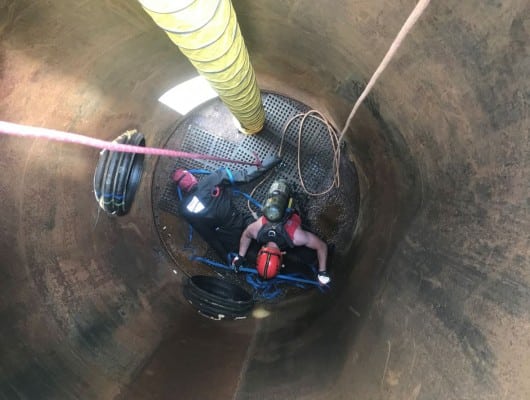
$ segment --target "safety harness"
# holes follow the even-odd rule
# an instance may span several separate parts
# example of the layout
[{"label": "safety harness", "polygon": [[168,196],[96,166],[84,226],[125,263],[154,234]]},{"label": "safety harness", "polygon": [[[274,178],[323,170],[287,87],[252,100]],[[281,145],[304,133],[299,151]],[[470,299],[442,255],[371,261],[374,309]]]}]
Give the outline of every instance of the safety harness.
[{"label": "safety harness", "polygon": [[284,217],[281,221],[275,222],[274,223],[269,221],[264,217],[262,216],[264,223],[257,235],[257,242],[262,245],[269,242],[273,242],[282,250],[295,247],[293,242],[289,234],[285,229],[285,225],[295,212],[294,210],[290,208],[286,210]]}]

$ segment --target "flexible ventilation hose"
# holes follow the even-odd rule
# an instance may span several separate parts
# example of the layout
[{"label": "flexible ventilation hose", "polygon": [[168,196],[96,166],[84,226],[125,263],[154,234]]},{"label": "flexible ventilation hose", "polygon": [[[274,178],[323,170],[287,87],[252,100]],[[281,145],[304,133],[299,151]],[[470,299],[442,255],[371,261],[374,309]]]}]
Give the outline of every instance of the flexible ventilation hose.
[{"label": "flexible ventilation hose", "polygon": [[198,71],[212,86],[238,122],[243,133],[252,134],[259,132],[263,127],[265,119],[265,112],[262,104],[261,95],[243,38],[241,34],[234,9],[230,0],[173,0],[139,0],[144,9],[190,61]]}]

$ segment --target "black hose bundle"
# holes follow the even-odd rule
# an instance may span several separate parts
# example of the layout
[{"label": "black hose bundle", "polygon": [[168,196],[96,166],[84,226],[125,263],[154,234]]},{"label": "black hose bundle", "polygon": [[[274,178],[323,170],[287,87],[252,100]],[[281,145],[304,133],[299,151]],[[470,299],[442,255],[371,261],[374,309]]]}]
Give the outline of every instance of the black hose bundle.
[{"label": "black hose bundle", "polygon": [[[137,189],[140,183],[143,171],[144,154],[117,152],[109,151],[105,149],[100,152],[100,157],[95,171],[93,184],[95,196],[99,206],[107,213],[120,216],[127,214],[130,209],[132,203]],[[145,139],[143,135],[135,130],[131,130],[124,133],[113,141],[118,143],[145,147]]]},{"label": "black hose bundle", "polygon": [[252,297],[249,293],[239,286],[216,277],[197,275],[187,279],[184,285],[183,292],[185,297],[198,311],[202,315],[209,318],[217,320],[226,319],[243,319],[249,314],[254,305],[254,301]]}]

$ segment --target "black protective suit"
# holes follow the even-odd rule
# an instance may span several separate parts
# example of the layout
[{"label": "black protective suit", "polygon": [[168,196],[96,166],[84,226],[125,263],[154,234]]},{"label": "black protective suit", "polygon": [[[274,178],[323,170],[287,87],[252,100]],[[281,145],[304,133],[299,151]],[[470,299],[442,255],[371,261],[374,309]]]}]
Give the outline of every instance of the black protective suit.
[{"label": "black protective suit", "polygon": [[191,225],[196,232],[212,247],[222,260],[226,262],[228,253],[238,253],[240,237],[247,225],[253,221],[250,215],[242,215],[234,207],[232,201],[232,185],[247,183],[255,179],[280,162],[279,158],[264,159],[262,167],[250,167],[242,171],[234,171],[230,174],[224,167],[206,176],[188,193],[183,193],[183,198],[180,205],[180,213]]}]

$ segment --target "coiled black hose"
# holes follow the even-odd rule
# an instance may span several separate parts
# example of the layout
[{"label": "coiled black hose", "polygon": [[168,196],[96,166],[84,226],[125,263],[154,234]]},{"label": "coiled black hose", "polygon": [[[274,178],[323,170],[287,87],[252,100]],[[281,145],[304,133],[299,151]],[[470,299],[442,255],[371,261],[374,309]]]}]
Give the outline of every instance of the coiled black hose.
[{"label": "coiled black hose", "polygon": [[251,295],[241,287],[216,277],[197,275],[187,279],[184,285],[183,292],[186,299],[197,309],[199,313],[209,318],[218,320],[225,319],[237,319],[246,318],[254,306],[254,301]]},{"label": "coiled black hose", "polygon": [[[94,175],[94,180],[93,184],[95,197],[100,207],[109,214],[121,216],[127,214],[131,207],[137,189],[141,181],[143,169],[144,154],[117,152],[102,150],[100,156]],[[124,133],[113,141],[117,143],[145,147],[145,139],[143,135],[135,130],[131,130]]]}]

